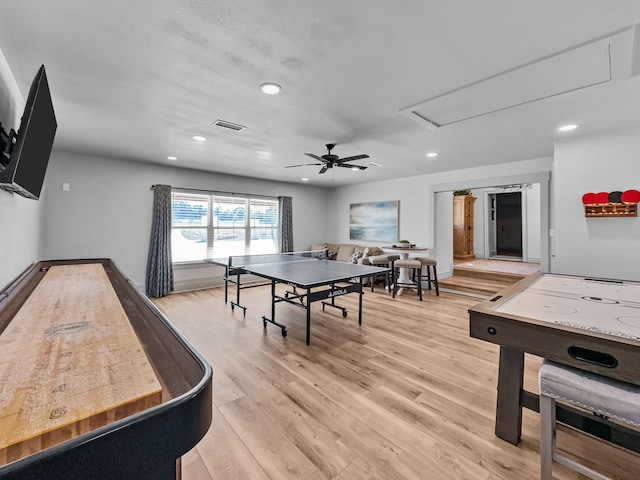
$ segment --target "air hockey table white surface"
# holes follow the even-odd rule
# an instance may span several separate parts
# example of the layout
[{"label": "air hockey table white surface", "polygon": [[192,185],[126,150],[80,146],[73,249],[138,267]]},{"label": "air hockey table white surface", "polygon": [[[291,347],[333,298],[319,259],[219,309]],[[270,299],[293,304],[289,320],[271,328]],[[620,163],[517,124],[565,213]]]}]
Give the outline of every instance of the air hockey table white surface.
[{"label": "air hockey table white surface", "polygon": [[504,314],[516,315],[551,323],[626,338],[640,340],[640,283],[627,281],[568,276],[564,275],[545,274],[527,287],[501,304],[495,307],[494,311]]}]

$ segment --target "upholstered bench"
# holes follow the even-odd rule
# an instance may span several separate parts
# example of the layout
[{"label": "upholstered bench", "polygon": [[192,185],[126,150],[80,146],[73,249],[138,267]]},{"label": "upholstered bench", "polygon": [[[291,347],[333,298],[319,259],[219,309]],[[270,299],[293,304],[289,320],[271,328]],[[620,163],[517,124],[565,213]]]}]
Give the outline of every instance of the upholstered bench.
[{"label": "upholstered bench", "polygon": [[552,480],[552,464],[554,460],[588,477],[599,480],[609,478],[556,452],[556,401],[568,403],[580,408],[588,410],[602,416],[612,418],[634,427],[640,427],[640,387],[596,374],[545,360],[539,370],[540,408],[540,436],[541,480]]}]

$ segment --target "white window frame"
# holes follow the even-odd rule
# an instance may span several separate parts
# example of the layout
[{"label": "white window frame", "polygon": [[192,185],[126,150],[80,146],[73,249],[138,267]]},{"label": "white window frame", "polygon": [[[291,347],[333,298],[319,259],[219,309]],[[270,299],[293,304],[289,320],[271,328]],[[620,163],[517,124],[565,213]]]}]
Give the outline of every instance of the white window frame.
[{"label": "white window frame", "polygon": [[[208,211],[206,224],[194,225],[173,225],[173,216],[171,228],[173,234],[174,229],[186,230],[190,229],[197,230],[206,230],[207,239],[206,254],[206,259],[228,255],[226,254],[217,254],[215,242],[216,232],[227,230],[231,231],[238,230],[243,230],[244,236],[244,251],[235,254],[247,254],[252,253],[251,242],[259,239],[252,239],[254,230],[273,230],[271,237],[274,242],[273,251],[262,250],[257,253],[277,253],[279,249],[279,203],[276,197],[254,195],[248,194],[237,194],[226,192],[205,191],[188,189],[172,188],[171,204],[173,210],[174,195],[190,195],[206,197],[208,202]],[[220,203],[218,199],[227,199],[237,203],[245,209],[244,221],[242,225],[215,225],[215,207]],[[252,204],[257,202],[271,204],[275,211],[273,226],[263,225],[257,226],[252,224]],[[202,260],[191,260],[173,261],[173,265],[206,263]]]}]

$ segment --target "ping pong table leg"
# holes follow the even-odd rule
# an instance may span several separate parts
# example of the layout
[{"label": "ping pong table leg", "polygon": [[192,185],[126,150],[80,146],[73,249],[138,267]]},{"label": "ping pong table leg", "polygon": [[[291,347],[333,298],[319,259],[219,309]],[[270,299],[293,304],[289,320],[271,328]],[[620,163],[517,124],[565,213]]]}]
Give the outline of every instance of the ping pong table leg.
[{"label": "ping pong table leg", "polygon": [[228,302],[228,287],[229,271],[229,267],[227,266],[225,266],[225,275],[224,279],[225,285],[225,291],[224,289],[225,294],[224,299],[226,305]]},{"label": "ping pong table leg", "polygon": [[273,322],[275,322],[276,306],[275,308],[276,294],[276,283],[275,279],[271,279],[271,295],[272,299],[271,318]]},{"label": "ping pong table leg", "polygon": [[[246,306],[242,306],[240,303],[240,299],[241,281],[241,276],[244,272],[242,269],[236,268],[236,278],[235,282],[236,286],[236,301],[231,303],[231,308],[233,312],[236,306],[243,310],[243,316],[246,317]],[[225,298],[226,296],[226,290],[225,292]]]},{"label": "ping pong table leg", "polygon": [[362,277],[359,277],[359,286],[360,286],[359,291],[359,295],[358,320],[360,326],[362,323],[362,298],[363,294],[362,281]]},{"label": "ping pong table leg", "polygon": [[236,303],[239,307],[240,305],[240,300],[241,280],[241,274],[239,268],[237,272],[236,292]]},{"label": "ping pong table leg", "polygon": [[[323,301],[321,302],[322,306],[322,310],[325,311],[325,306],[330,306],[334,308],[339,309],[342,313],[342,317],[347,317],[348,313],[346,308],[338,305],[336,305],[335,300],[336,302],[336,297],[331,297],[331,301],[329,302]],[[331,289],[334,290],[336,289],[335,284],[336,283],[331,283],[330,286]]]},{"label": "ping pong table leg", "polygon": [[277,283],[275,279],[271,279],[271,296],[272,300],[271,309],[271,318],[268,318],[265,316],[262,317],[263,321],[263,328],[266,328],[268,322],[273,324],[281,328],[282,336],[285,337],[287,336],[286,326],[275,321],[275,317],[276,307],[275,308],[277,298],[276,293],[276,285]]},{"label": "ping pong table leg", "polygon": [[311,302],[309,301],[310,295],[310,288],[307,288],[306,296],[307,300],[306,305],[306,344],[309,345],[310,343],[310,323],[311,319],[310,315],[311,311]]}]

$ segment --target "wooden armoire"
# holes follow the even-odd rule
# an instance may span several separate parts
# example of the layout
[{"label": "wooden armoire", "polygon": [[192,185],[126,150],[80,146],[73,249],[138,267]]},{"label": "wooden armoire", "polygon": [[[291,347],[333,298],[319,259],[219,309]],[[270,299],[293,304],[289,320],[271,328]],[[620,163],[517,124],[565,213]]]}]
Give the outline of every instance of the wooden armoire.
[{"label": "wooden armoire", "polygon": [[453,196],[453,254],[455,260],[460,260],[465,261],[475,258],[473,242],[474,232],[474,205],[476,198],[469,195]]}]

